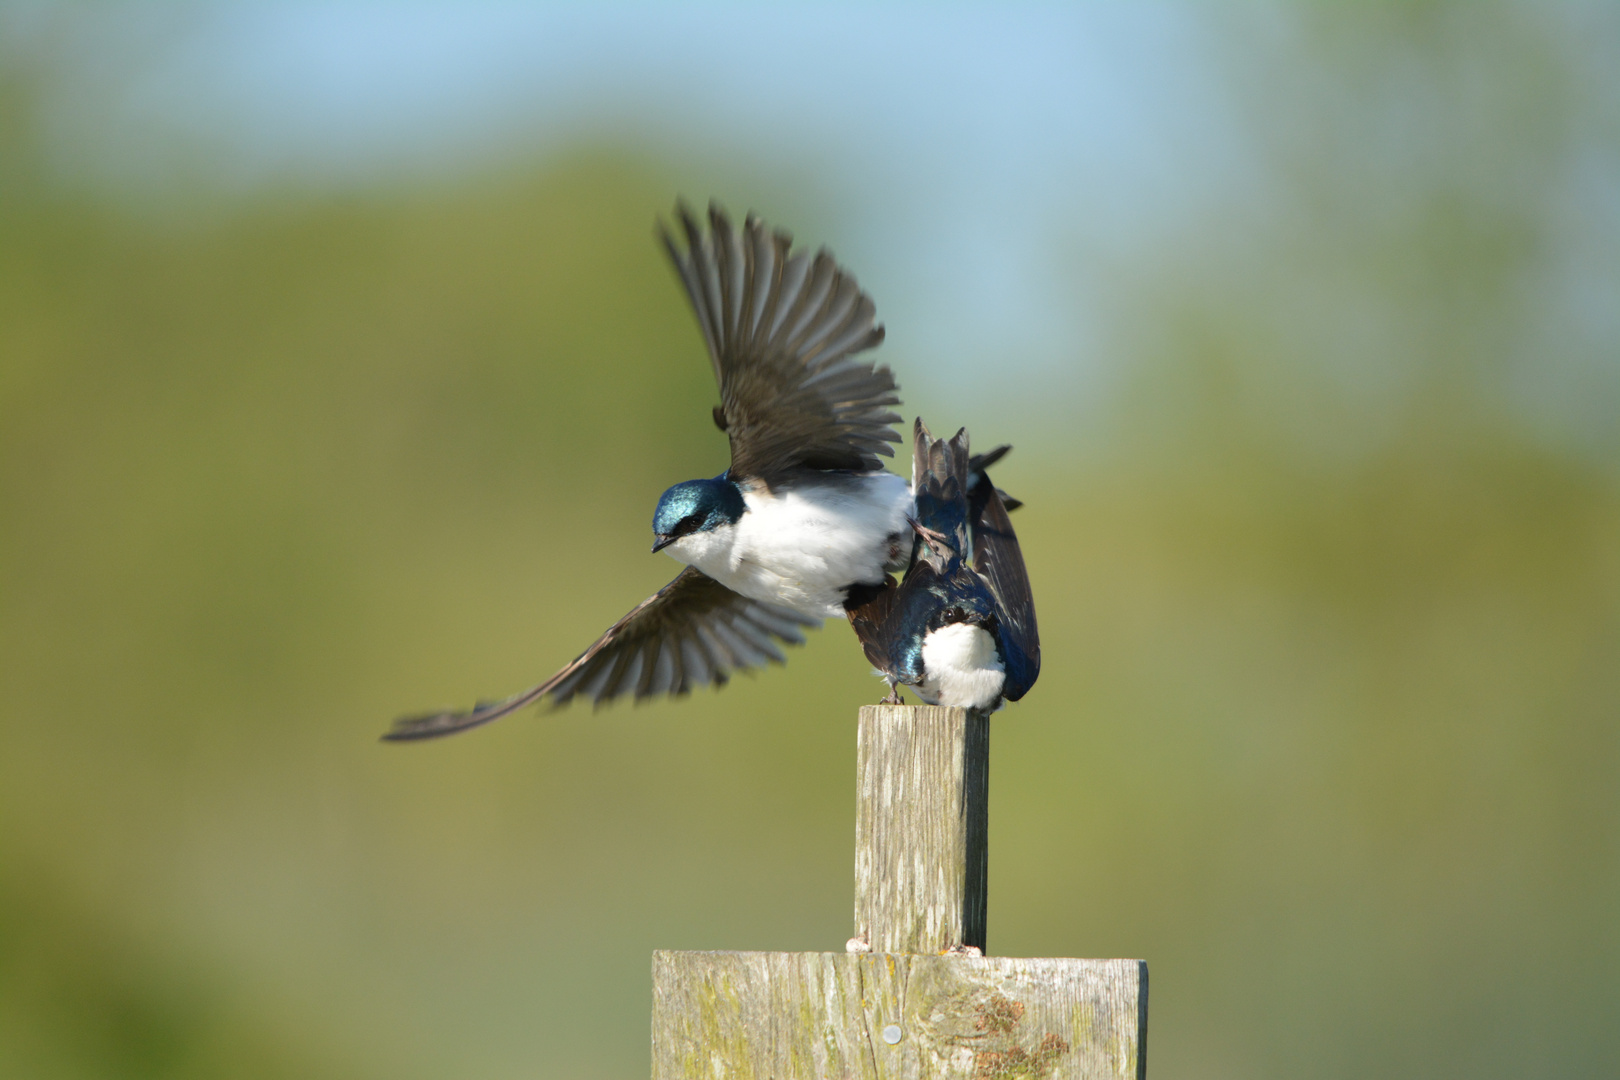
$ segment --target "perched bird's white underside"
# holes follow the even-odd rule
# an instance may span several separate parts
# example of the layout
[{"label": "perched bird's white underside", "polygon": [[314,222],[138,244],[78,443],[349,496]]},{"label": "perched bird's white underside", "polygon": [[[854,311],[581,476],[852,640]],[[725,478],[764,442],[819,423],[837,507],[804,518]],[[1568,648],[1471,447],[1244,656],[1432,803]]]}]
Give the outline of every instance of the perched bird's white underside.
[{"label": "perched bird's white underside", "polygon": [[911,535],[907,519],[914,509],[908,482],[894,473],[880,471],[861,474],[840,474],[783,485],[772,491],[744,488],[746,511],[736,523],[686,535],[663,550],[738,593],[763,602],[788,606],[815,618],[842,618],[847,588],[854,583],[879,584],[887,570],[903,566]]},{"label": "perched bird's white underside", "polygon": [[925,680],[912,690],[927,704],[979,709],[999,707],[1005,679],[1005,670],[992,635],[980,627],[960,623],[945,626],[926,635],[921,648]]}]

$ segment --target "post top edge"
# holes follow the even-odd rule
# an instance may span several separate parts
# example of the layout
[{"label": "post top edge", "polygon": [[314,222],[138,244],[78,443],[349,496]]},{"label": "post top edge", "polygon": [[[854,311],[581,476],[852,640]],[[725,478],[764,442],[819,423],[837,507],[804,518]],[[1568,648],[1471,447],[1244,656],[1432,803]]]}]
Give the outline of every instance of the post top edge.
[{"label": "post top edge", "polygon": [[850,953],[842,951],[808,952],[778,952],[754,950],[675,950],[659,949],[653,951],[653,958],[706,957],[711,958],[823,958],[840,962],[869,962],[875,959],[895,958],[910,961],[938,961],[968,965],[1004,966],[1018,964],[1105,965],[1128,965],[1133,969],[1146,966],[1147,961],[1139,958],[1025,957],[1001,956],[971,956],[937,953]]},{"label": "post top edge", "polygon": [[916,718],[931,717],[966,717],[971,716],[988,717],[989,713],[957,706],[951,706],[874,704],[860,706],[859,715],[863,718],[880,716],[899,717],[903,716]]}]

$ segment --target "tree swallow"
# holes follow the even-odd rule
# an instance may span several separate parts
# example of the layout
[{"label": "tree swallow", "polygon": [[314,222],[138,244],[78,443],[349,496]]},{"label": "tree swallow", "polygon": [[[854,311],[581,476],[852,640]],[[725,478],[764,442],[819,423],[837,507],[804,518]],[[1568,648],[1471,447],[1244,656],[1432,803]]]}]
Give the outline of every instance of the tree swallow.
[{"label": "tree swallow", "polygon": [[1037,680],[1040,649],[1032,596],[1022,554],[1007,514],[1009,500],[993,486],[985,470],[1009,450],[1004,445],[980,457],[971,457],[965,428],[948,440],[934,440],[920,418],[914,428],[915,555],[899,586],[891,579],[848,613],[867,658],[891,685],[887,703],[899,703],[898,685],[905,684],[926,703],[992,711],[1023,696]]},{"label": "tree swallow", "polygon": [[724,684],[732,670],[784,659],[777,642],[803,643],[803,632],[881,589],[889,571],[905,569],[912,547],[913,498],[905,479],[884,469],[880,456],[892,456],[898,388],[889,369],[860,357],[885,337],[871,300],[825,249],[814,255],[792,250],[791,236],[749,215],[739,233],[722,210],[711,204],[707,232],[683,204],[675,209],[684,245],[660,223],[659,231],[697,316],[721,391],[712,419],[730,440],[731,466],[718,477],[677,483],[660,497],[653,519],[654,546],[687,565],[672,581],[608,629],[595,643],[548,680],[514,697],[463,711],[399,719],[384,738],[403,741],[444,735],[487,723],[548,696],[559,706],[582,694],[598,703],[620,696],[682,695],[701,683]]}]

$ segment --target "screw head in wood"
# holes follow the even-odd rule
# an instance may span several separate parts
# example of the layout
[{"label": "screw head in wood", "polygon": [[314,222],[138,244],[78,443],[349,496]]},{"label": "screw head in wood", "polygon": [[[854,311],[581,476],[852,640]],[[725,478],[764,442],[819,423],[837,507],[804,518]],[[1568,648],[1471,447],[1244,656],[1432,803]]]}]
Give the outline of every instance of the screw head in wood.
[{"label": "screw head in wood", "polygon": [[902,1039],[902,1029],[897,1025],[891,1024],[884,1027],[882,1033],[882,1037],[885,1042],[890,1045],[895,1045]]}]

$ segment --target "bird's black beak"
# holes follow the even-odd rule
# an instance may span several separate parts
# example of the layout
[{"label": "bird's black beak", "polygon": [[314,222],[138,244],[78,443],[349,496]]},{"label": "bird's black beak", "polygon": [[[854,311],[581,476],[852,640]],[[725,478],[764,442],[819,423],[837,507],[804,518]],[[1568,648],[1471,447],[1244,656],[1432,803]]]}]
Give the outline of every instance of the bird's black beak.
[{"label": "bird's black beak", "polygon": [[665,534],[655,534],[655,542],[651,550],[653,553],[657,553],[676,541],[678,537],[673,535]]}]

